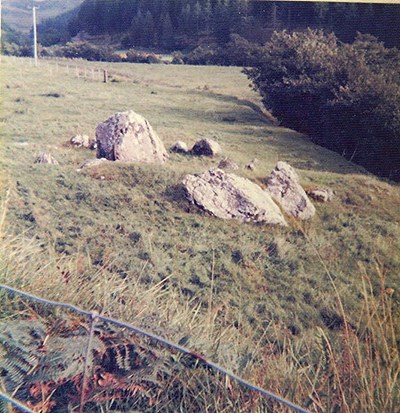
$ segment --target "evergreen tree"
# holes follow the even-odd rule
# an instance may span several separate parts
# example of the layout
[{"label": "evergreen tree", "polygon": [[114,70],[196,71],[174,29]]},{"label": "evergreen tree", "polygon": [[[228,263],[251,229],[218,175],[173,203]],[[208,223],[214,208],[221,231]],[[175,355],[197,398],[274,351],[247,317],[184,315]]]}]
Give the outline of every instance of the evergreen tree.
[{"label": "evergreen tree", "polygon": [[143,22],[143,26],[142,43],[143,46],[148,47],[155,46],[157,43],[157,36],[154,19],[153,16],[150,11],[147,11]]},{"label": "evergreen tree", "polygon": [[209,33],[211,28],[212,14],[212,9],[211,2],[210,0],[206,0],[204,4],[202,12],[203,16],[204,24],[204,28],[207,34]]},{"label": "evergreen tree", "polygon": [[169,13],[166,14],[161,17],[161,23],[160,44],[161,46],[168,50],[172,50],[174,46],[174,39],[173,28],[171,18]]}]

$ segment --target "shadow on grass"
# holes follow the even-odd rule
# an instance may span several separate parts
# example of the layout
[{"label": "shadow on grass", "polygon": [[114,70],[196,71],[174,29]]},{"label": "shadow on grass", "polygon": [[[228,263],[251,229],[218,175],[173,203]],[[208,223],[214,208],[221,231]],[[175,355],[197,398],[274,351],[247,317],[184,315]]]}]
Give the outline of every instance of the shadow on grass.
[{"label": "shadow on grass", "polygon": [[241,99],[235,96],[216,93],[207,91],[209,92],[199,92],[200,94],[204,94],[215,99],[225,102],[234,104],[239,106],[244,107],[251,109],[254,113],[258,115],[258,119],[263,123],[266,123],[270,125],[278,126],[279,122],[270,112],[256,103],[250,100],[246,99]]}]

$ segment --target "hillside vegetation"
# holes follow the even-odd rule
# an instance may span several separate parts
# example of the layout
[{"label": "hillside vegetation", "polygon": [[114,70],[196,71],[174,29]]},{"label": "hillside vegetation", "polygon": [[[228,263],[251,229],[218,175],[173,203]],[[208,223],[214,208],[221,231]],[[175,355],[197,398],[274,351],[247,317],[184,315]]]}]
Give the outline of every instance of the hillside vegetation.
[{"label": "hillside vegetation", "polygon": [[32,7],[34,6],[38,7],[38,24],[47,19],[53,18],[59,15],[67,12],[79,6],[83,0],[65,0],[61,1],[57,0],[3,0],[3,16],[4,22],[12,28],[21,32],[26,33],[30,32],[32,28]]},{"label": "hillside vegetation", "polygon": [[342,41],[352,41],[357,31],[377,36],[389,46],[399,46],[397,30],[400,20],[399,6],[392,4],[338,4],[322,2],[267,2],[240,0],[156,0],[149,1],[131,0],[114,0],[111,7],[108,1],[85,0],[80,7],[78,15],[70,21],[69,30],[72,36],[83,30],[92,34],[119,34],[124,46],[159,47],[166,50],[190,48],[200,45],[224,44],[229,41],[230,34],[237,33],[251,41],[262,43],[268,39],[274,30],[286,29],[291,30],[300,30],[310,27],[334,31]]},{"label": "hillside vegetation", "polygon": [[[52,299],[65,301],[148,328],[176,342],[183,340],[190,347],[251,380],[317,412],[395,412],[399,402],[398,374],[400,242],[399,238],[400,186],[377,178],[333,152],[313,144],[306,136],[276,125],[273,118],[262,111],[260,97],[248,87],[248,81],[239,68],[68,62],[31,66],[29,60],[5,58],[0,67],[2,97],[1,122],[2,243],[0,249],[0,282]],[[220,220],[190,208],[176,187],[187,173],[197,173],[216,166],[219,159],[172,155],[164,166],[112,163],[77,172],[83,161],[96,156],[91,150],[71,148],[67,143],[76,132],[93,136],[96,125],[116,112],[132,109],[146,117],[167,147],[179,139],[191,144],[201,136],[219,141],[224,154],[242,166],[237,172],[262,186],[278,159],[288,161],[298,172],[304,187],[327,186],[336,193],[331,203],[316,204],[317,216],[304,224],[291,220],[288,229]],[[25,303],[17,306],[2,296],[3,317],[11,317],[16,310],[26,317],[41,311]],[[201,393],[208,404],[198,407],[204,411],[216,411],[218,396],[209,388]],[[34,165],[35,156],[42,151],[51,152],[60,165]],[[112,81],[106,84],[90,76],[91,70],[107,68]],[[260,160],[256,171],[244,170],[244,165],[256,157]],[[76,77],[76,64],[86,68],[88,77]],[[272,404],[270,410],[252,407],[246,411],[286,411]],[[238,411],[226,404],[226,411]]]}]

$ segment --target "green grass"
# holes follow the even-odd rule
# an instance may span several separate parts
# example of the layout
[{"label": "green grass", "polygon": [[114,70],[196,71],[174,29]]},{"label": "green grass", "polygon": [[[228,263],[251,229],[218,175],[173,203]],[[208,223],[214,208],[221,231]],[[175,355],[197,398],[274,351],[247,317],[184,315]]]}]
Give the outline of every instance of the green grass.
[{"label": "green grass", "polygon": [[[1,199],[6,199],[1,281],[53,299],[64,300],[157,330],[163,335],[177,341],[184,335],[188,337],[190,346],[237,372],[300,403],[307,399],[312,385],[304,384],[305,378],[319,380],[321,371],[315,370],[323,347],[332,361],[341,356],[340,352],[330,357],[328,342],[338,352],[341,347],[343,317],[359,332],[369,325],[363,309],[369,293],[378,303],[387,288],[394,288],[388,307],[394,311],[395,346],[398,335],[400,252],[399,226],[400,212],[400,191],[398,185],[380,180],[334,153],[313,144],[304,136],[273,124],[270,116],[261,114],[259,96],[248,87],[248,81],[238,68],[121,64],[77,63],[88,68],[86,79],[75,77],[75,63],[65,61],[33,67],[27,59],[5,59],[0,68],[2,99],[0,121],[2,137],[1,179],[4,189]],[[277,161],[286,160],[299,172],[303,186],[329,186],[335,193],[334,201],[316,205],[318,215],[309,223],[291,221],[288,229],[219,220],[189,208],[175,187],[186,174],[200,172],[217,165],[219,159],[196,158],[172,154],[166,165],[108,164],[80,172],[75,171],[85,159],[96,157],[93,151],[70,148],[66,143],[76,133],[94,134],[96,125],[116,112],[131,109],[146,117],[168,147],[177,140],[184,140],[190,145],[201,137],[210,137],[221,143],[223,154],[242,166],[237,173],[262,185]],[[341,400],[345,397],[332,384],[333,394],[314,396],[313,411],[349,411]],[[48,150],[59,162],[60,166],[34,165],[35,154]],[[112,81],[107,84],[91,79],[91,68],[108,68]],[[244,169],[244,165],[256,157],[261,161],[254,172]],[[355,409],[368,407],[367,401],[357,404],[358,396],[346,402]],[[399,390],[394,386],[389,397],[393,407]],[[371,291],[365,294],[365,273],[371,283]],[[378,412],[383,405],[376,402],[369,410]],[[330,382],[321,380],[321,394]],[[65,272],[73,278],[65,284]],[[388,382],[396,376],[388,374]]]}]

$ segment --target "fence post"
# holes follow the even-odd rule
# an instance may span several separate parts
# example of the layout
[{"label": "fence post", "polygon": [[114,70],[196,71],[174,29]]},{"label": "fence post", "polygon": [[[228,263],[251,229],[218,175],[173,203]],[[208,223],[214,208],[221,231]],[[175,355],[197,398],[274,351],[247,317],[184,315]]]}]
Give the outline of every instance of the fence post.
[{"label": "fence post", "polygon": [[98,313],[94,311],[91,314],[90,332],[89,333],[88,342],[86,351],[84,368],[83,375],[81,392],[80,405],[79,413],[83,413],[83,410],[86,396],[87,380],[89,361],[91,357],[92,345],[94,330],[97,320]]},{"label": "fence post", "polygon": [[103,82],[106,83],[108,83],[108,72],[107,70],[103,70],[104,78]]}]

